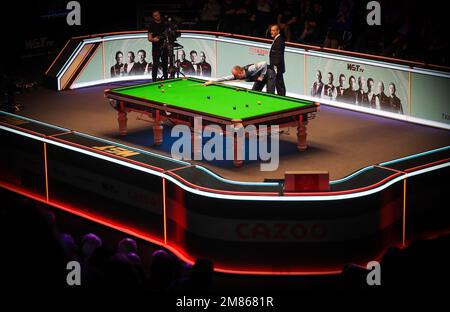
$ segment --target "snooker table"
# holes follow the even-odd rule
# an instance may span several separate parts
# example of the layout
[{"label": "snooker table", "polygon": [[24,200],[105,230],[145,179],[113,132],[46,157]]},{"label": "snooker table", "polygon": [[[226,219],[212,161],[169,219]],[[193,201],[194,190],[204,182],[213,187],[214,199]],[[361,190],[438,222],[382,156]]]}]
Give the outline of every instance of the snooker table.
[{"label": "snooker table", "polygon": [[[153,124],[154,145],[160,145],[163,141],[163,123],[168,122],[172,124],[184,124],[191,128],[194,155],[201,150],[201,141],[202,129],[209,125],[218,125],[224,130],[231,125],[235,131],[240,127],[265,125],[270,126],[275,125],[281,127],[297,126],[297,144],[298,150],[303,151],[307,148],[306,140],[307,132],[306,127],[309,120],[314,118],[320,103],[290,97],[280,96],[233,86],[218,83],[207,86],[203,86],[204,80],[192,78],[178,78],[168,80],[110,89],[105,90],[105,97],[109,99],[114,108],[118,111],[118,120],[120,135],[127,135],[127,113],[134,112],[146,115]],[[243,162],[240,152],[242,148],[234,139],[234,166],[241,166]],[[201,127],[199,127],[199,119],[194,117],[201,117]]]}]

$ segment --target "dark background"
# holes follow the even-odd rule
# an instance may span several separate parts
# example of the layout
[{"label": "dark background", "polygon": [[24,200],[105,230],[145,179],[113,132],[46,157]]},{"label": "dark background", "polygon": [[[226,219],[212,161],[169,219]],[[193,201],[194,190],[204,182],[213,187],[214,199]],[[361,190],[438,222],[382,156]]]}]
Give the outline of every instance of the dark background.
[{"label": "dark background", "polygon": [[[256,0],[234,0],[234,6],[248,8],[247,15],[227,27],[224,23],[224,1],[219,1],[222,5],[222,12],[217,21],[212,23],[202,23],[202,10],[207,0],[151,0],[129,0],[119,3],[103,0],[81,0],[81,26],[67,26],[65,9],[69,0],[40,0],[36,1],[10,1],[2,3],[1,16],[1,69],[19,73],[23,78],[32,73],[42,73],[47,67],[70,37],[106,32],[142,30],[151,19],[151,10],[158,9],[165,15],[173,16],[178,22],[180,29],[202,29],[226,31],[261,37],[267,37],[266,25],[251,22],[250,17],[255,11]],[[342,2],[349,1],[352,5],[351,18],[352,22],[349,30],[352,34],[351,40],[345,43],[343,49],[395,57],[433,64],[449,66],[448,25],[445,8],[442,1],[432,0],[419,2],[402,0],[380,0],[382,21],[382,26],[368,26],[365,21],[367,13],[365,0],[283,0],[273,2],[271,17],[266,21],[274,22],[284,3],[294,3],[299,16],[299,22],[293,26],[294,35],[291,41],[322,46],[327,33],[335,21],[337,12]],[[299,38],[312,6],[316,2],[322,5],[322,14],[319,21],[320,31],[314,39],[300,40]],[[393,43],[399,36],[400,42]],[[403,30],[404,35],[398,35]]]}]

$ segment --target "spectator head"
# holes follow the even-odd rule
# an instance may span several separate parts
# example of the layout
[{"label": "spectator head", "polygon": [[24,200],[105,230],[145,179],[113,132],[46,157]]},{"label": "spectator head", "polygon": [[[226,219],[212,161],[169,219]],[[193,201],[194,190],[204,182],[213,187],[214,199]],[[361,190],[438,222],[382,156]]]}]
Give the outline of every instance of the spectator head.
[{"label": "spectator head", "polygon": [[163,250],[158,250],[152,253],[151,278],[153,284],[157,287],[163,289],[167,288],[174,278],[175,272],[175,264],[172,255]]},{"label": "spectator head", "polygon": [[142,285],[142,281],[140,277],[134,269],[133,265],[125,254],[116,254],[107,260],[109,261],[106,263],[104,271],[106,287],[110,289],[124,289],[122,290],[139,289]]},{"label": "spectator head", "polygon": [[60,240],[63,244],[67,244],[70,245],[75,244],[75,242],[71,234],[63,233],[60,236]]},{"label": "spectator head", "polygon": [[133,252],[129,252],[128,254],[127,252],[127,257],[130,262],[135,265],[139,265],[141,264],[141,260],[139,256],[138,254],[137,256],[137,254]]},{"label": "spectator head", "polygon": [[141,62],[145,61],[146,55],[146,54],[145,50],[141,50],[143,49],[139,50],[137,54],[138,58],[138,61]]},{"label": "spectator head", "polygon": [[133,51],[130,51],[127,53],[128,63],[134,63],[135,57],[135,55]]},{"label": "spectator head", "polygon": [[340,2],[339,10],[338,12],[338,16],[343,14],[344,13],[349,12],[352,7],[352,2],[349,1],[351,0],[344,0]]},{"label": "spectator head", "polygon": [[379,93],[384,93],[384,84],[381,80],[379,83],[378,81],[378,89]]},{"label": "spectator head", "polygon": [[332,73],[330,72],[329,71],[327,75],[328,79],[328,84],[332,84],[334,79],[334,77]]},{"label": "spectator head", "polygon": [[123,53],[121,51],[117,51],[115,55],[115,59],[118,64],[122,64],[123,62]]},{"label": "spectator head", "polygon": [[340,74],[339,79],[339,83],[341,87],[342,85],[342,88],[345,84],[345,80],[346,78],[344,74]]},{"label": "spectator head", "polygon": [[245,70],[240,66],[237,65],[232,68],[232,75],[237,79],[244,79],[245,77]]},{"label": "spectator head", "polygon": [[275,24],[270,27],[270,29],[271,37],[274,38],[279,34],[280,34],[280,27],[276,24]]},{"label": "spectator head", "polygon": [[314,13],[319,13],[321,12],[323,8],[323,3],[322,5],[321,1],[314,1],[313,5],[313,9]]},{"label": "spectator head", "polygon": [[68,261],[75,260],[79,259],[78,258],[78,248],[71,234],[61,234],[60,237],[60,241],[64,250],[66,256]]},{"label": "spectator head", "polygon": [[157,23],[161,22],[161,14],[159,10],[156,10],[152,12],[152,16],[153,20]]},{"label": "spectator head", "polygon": [[118,253],[124,253],[126,254],[131,252],[133,253],[137,253],[137,245],[136,241],[130,238],[123,238],[118,244]]},{"label": "spectator head", "polygon": [[394,83],[390,83],[389,86],[389,94],[392,96],[394,96],[396,92],[396,87]]},{"label": "spectator head", "polygon": [[193,51],[190,51],[190,56],[191,62],[195,62],[197,57],[197,52],[195,50],[191,50]]},{"label": "spectator head", "polygon": [[82,239],[81,246],[82,244],[81,250],[83,257],[85,260],[89,259],[96,249],[102,246],[102,242],[100,238],[96,235],[92,233],[90,233],[85,235]]}]

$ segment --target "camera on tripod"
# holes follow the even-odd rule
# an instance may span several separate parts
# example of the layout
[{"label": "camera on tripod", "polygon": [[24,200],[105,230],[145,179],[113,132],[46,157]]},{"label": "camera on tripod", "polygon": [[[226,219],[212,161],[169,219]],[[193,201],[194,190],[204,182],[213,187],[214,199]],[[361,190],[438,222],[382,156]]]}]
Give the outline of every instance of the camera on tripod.
[{"label": "camera on tripod", "polygon": [[180,74],[184,76],[184,74],[180,72],[179,62],[178,61],[178,56],[175,61],[175,51],[184,48],[180,44],[176,43],[177,38],[181,35],[178,29],[178,25],[173,21],[171,17],[166,17],[166,26],[160,38],[164,43],[162,49],[167,50],[168,60],[168,73],[170,78],[178,78]]},{"label": "camera on tripod", "polygon": [[163,32],[159,39],[164,42],[164,46],[166,47],[175,43],[178,37],[180,37],[180,33],[178,31],[178,25],[173,21],[171,17],[166,17],[166,27]]}]

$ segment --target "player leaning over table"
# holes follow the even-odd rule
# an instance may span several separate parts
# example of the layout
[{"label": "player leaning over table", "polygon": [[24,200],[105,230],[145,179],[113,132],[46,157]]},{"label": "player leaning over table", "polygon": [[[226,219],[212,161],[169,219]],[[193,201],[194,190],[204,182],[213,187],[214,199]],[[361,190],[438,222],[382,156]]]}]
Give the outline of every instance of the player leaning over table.
[{"label": "player leaning over table", "polygon": [[233,67],[231,72],[232,74],[218,79],[214,81],[208,81],[203,84],[206,86],[218,82],[237,80],[244,80],[250,82],[254,82],[252,90],[261,91],[266,84],[266,89],[267,93],[275,94],[275,83],[276,75],[274,71],[268,67],[267,62],[263,61],[254,64],[250,64],[242,67],[237,65]]}]

